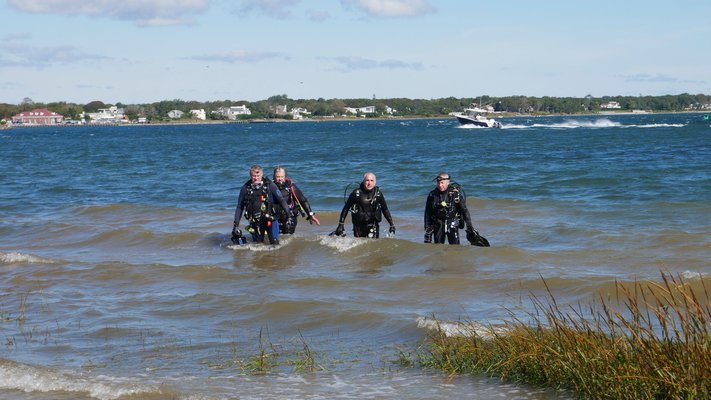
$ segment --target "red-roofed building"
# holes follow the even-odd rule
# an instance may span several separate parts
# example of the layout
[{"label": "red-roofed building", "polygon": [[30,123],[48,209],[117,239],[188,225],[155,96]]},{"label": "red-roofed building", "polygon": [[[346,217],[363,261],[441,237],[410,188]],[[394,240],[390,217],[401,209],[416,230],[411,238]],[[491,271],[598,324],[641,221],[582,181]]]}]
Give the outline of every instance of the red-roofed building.
[{"label": "red-roofed building", "polygon": [[12,122],[16,124],[27,124],[44,125],[61,124],[64,120],[64,116],[47,109],[37,109],[23,112],[12,117]]}]

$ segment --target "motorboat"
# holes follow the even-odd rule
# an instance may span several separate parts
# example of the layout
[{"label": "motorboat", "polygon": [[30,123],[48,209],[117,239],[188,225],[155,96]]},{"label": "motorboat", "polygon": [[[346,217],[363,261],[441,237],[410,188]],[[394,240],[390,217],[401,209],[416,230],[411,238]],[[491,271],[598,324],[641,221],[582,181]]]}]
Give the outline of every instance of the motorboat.
[{"label": "motorboat", "polygon": [[473,125],[486,128],[501,128],[502,124],[494,119],[493,118],[489,118],[484,115],[488,110],[481,109],[476,107],[474,108],[469,108],[465,109],[463,113],[458,113],[454,115],[458,120],[461,125]]}]

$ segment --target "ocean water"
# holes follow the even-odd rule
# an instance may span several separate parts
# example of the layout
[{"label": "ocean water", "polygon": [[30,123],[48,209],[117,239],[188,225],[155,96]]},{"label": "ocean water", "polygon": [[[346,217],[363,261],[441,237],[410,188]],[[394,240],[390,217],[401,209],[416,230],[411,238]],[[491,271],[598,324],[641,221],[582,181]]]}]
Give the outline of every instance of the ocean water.
[{"label": "ocean water", "polygon": [[[543,399],[566,398],[565,394],[501,383],[484,377],[452,377],[398,362],[411,354],[433,328],[433,317],[455,332],[459,321],[496,326],[509,318],[511,312],[530,310],[530,295],[545,295],[547,284],[561,305],[587,303],[597,296],[614,294],[615,282],[660,281],[660,270],[680,274],[696,286],[711,275],[711,127],[697,114],[648,114],[574,117],[506,118],[500,130],[460,127],[454,119],[159,126],[14,128],[0,131],[0,399],[117,399],[406,398]],[[269,172],[281,164],[308,197],[322,224],[318,227],[301,220],[294,236],[282,236],[282,245],[231,246],[229,235],[238,189],[248,178],[249,166],[258,162]],[[441,169],[464,187],[473,222],[492,248],[423,244],[422,215],[426,197]],[[397,226],[397,236],[375,240],[331,237],[346,194],[367,170],[375,172]]]}]

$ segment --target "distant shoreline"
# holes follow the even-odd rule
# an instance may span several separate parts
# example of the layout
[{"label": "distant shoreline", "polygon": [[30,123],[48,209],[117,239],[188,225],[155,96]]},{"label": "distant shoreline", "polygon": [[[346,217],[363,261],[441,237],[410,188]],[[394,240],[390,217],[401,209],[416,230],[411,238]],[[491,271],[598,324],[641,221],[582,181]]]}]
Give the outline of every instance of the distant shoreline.
[{"label": "distant shoreline", "polygon": [[[284,123],[317,122],[368,121],[374,121],[432,119],[454,119],[453,115],[439,115],[437,116],[397,116],[364,118],[352,117],[343,117],[311,118],[298,120],[286,119],[263,119],[241,120],[193,120],[165,121],[149,123],[75,124],[18,124],[20,125],[8,124],[0,125],[0,129],[46,127],[86,127],[109,126],[119,126],[123,127],[134,126],[169,126],[192,125],[214,125],[237,124],[261,124]],[[525,117],[532,118],[562,116],[574,117],[581,116],[599,116],[604,117],[618,115],[649,115],[672,114],[711,114],[709,111],[702,111],[694,110],[692,111],[667,111],[663,112],[653,111],[638,112],[628,111],[609,111],[594,113],[564,114],[560,113],[544,114],[537,114],[489,113],[494,114],[494,118],[516,118]]]}]

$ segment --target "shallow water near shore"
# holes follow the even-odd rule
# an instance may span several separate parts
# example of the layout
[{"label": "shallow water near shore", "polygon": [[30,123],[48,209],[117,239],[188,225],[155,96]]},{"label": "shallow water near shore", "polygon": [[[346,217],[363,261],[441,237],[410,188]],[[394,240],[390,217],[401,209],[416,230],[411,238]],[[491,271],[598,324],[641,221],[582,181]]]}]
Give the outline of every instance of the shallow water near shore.
[{"label": "shallow water near shore", "polygon": [[[547,284],[560,305],[586,303],[601,293],[614,295],[615,282],[658,281],[662,269],[681,274],[693,284],[711,272],[711,129],[694,114],[649,114],[639,115],[502,119],[503,129],[464,128],[453,119],[162,126],[26,128],[0,132],[0,323],[3,345],[0,349],[0,397],[9,399],[172,398],[188,399],[259,398],[491,398],[550,399],[567,397],[547,390],[503,384],[481,377],[453,377],[401,364],[433,327],[432,318],[453,324],[460,321],[499,325],[517,310],[530,310],[530,294],[545,296]],[[295,236],[282,236],[281,245],[232,246],[228,238],[239,186],[247,180],[249,166],[258,162],[268,171],[282,164],[310,201],[323,225],[310,225],[301,218]],[[475,227],[491,242],[491,248],[423,244],[422,215],[425,198],[438,171],[445,170],[464,187]],[[397,237],[375,240],[331,237],[349,185],[359,181],[365,171],[374,171],[396,222]],[[272,363],[259,372],[258,360]]]}]

